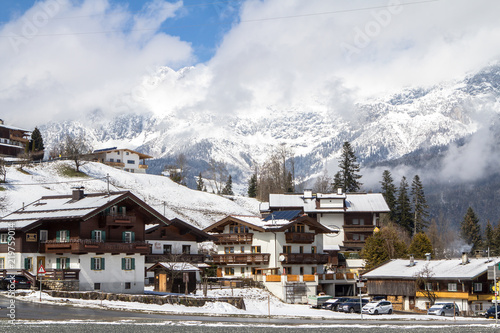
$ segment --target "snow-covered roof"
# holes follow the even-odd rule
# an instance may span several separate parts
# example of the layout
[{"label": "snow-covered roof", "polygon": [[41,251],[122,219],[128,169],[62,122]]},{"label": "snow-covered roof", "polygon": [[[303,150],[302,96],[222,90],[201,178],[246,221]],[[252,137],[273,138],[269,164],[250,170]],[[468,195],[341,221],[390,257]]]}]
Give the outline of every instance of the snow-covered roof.
[{"label": "snow-covered roof", "polygon": [[147,270],[152,270],[157,267],[160,266],[168,270],[173,271],[179,271],[183,272],[194,271],[200,271],[200,269],[192,264],[187,262],[158,262],[158,263],[154,265],[150,268]]},{"label": "snow-covered roof", "polygon": [[413,266],[410,266],[410,259],[394,259],[364,274],[363,277],[369,279],[405,279],[414,280],[427,266],[431,274],[430,279],[437,280],[453,280],[457,279],[470,280],[486,272],[489,266],[493,265],[499,262],[500,258],[494,258],[489,260],[486,258],[471,258],[467,264],[462,264],[462,259],[430,260],[415,260]]},{"label": "snow-covered roof", "polygon": [[112,148],[107,148],[95,150],[93,152],[94,154],[98,154],[110,152],[119,151],[126,151],[135,154],[139,155],[139,158],[142,159],[146,159],[153,158],[152,156],[145,154],[126,148],[118,148],[114,147]]},{"label": "snow-covered roof", "polygon": [[346,207],[348,212],[391,212],[382,194],[380,193],[357,193],[349,194],[349,192],[346,196]]},{"label": "snow-covered roof", "polygon": [[29,130],[23,129],[16,127],[3,124],[0,124],[0,128],[1,127],[13,130],[17,130],[27,132],[32,132]]},{"label": "snow-covered roof", "polygon": [[299,194],[269,194],[269,205],[271,208],[274,207],[302,207],[304,204],[303,195]]}]

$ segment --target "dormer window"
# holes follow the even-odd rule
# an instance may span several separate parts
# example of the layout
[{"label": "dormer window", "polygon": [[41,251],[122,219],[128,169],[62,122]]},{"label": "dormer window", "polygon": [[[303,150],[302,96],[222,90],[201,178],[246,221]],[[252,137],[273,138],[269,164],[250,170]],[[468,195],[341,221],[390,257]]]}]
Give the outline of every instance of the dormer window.
[{"label": "dormer window", "polygon": [[249,233],[249,228],[246,226],[235,223],[229,225],[229,233]]},{"label": "dormer window", "polygon": [[291,231],[289,232],[304,233],[305,233],[305,225],[303,224],[298,223],[294,225],[289,229]]}]

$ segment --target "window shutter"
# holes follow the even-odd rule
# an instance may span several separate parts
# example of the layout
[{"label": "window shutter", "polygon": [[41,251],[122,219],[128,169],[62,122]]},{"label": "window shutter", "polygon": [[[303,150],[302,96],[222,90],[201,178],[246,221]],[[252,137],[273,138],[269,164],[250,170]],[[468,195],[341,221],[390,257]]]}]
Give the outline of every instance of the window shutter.
[{"label": "window shutter", "polygon": [[24,269],[29,269],[29,258],[25,258],[24,261]]},{"label": "window shutter", "polygon": [[60,233],[59,229],[56,233],[56,241],[59,242],[60,242]]},{"label": "window shutter", "polygon": [[131,269],[134,270],[135,270],[135,258],[131,258]]},{"label": "window shutter", "polygon": [[95,230],[92,230],[91,233],[91,239],[95,241],[96,239]]},{"label": "window shutter", "polygon": [[131,232],[131,242],[134,242],[135,240],[135,232]]},{"label": "window shutter", "polygon": [[66,232],[66,237],[65,241],[69,241],[70,237],[70,233],[69,230],[65,230]]},{"label": "window shutter", "polygon": [[56,269],[61,269],[61,258],[56,258]]},{"label": "window shutter", "polygon": [[70,258],[66,258],[66,265],[65,269],[70,269]]},{"label": "window shutter", "polygon": [[126,238],[125,234],[126,236],[126,232],[124,232],[126,231],[122,232],[122,242],[125,242]]},{"label": "window shutter", "polygon": [[105,258],[101,258],[102,267],[101,267],[103,271],[105,268]]},{"label": "window shutter", "polygon": [[101,237],[103,242],[105,242],[106,239],[105,234],[106,234],[105,231],[101,231]]},{"label": "window shutter", "polygon": [[126,268],[126,258],[122,258],[121,262],[122,260],[122,270],[125,270]]},{"label": "window shutter", "polygon": [[91,258],[91,270],[95,270],[95,258]]}]

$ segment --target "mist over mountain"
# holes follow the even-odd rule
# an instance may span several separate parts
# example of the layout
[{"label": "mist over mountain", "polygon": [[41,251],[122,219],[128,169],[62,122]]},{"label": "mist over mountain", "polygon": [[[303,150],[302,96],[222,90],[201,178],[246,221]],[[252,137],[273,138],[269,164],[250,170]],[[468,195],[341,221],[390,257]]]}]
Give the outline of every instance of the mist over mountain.
[{"label": "mist over mountain", "polygon": [[[358,100],[352,95],[342,96],[332,89],[332,96],[313,96],[291,105],[286,103],[261,106],[247,112],[211,109],[209,104],[203,104],[193,95],[193,102],[185,104],[189,96],[173,95],[169,89],[177,84],[192,84],[193,68],[185,68],[177,71],[164,67],[144,78],[138,87],[139,97],[132,98],[126,93],[121,101],[126,104],[129,111],[110,115],[104,110],[91,110],[77,121],[51,122],[40,126],[47,148],[57,146],[67,133],[84,133],[96,149],[115,146],[130,148],[156,157],[149,164],[148,172],[158,174],[166,164],[172,164],[178,154],[183,153],[187,158],[190,179],[188,185],[194,186],[194,176],[207,171],[209,159],[224,161],[235,183],[245,184],[256,165],[263,162],[273,147],[284,145],[292,149],[295,155],[295,171],[297,180],[312,184],[314,177],[326,170],[331,177],[337,170],[337,159],[344,141],[350,141],[362,166],[364,190],[379,191],[379,182],[384,169],[390,169],[397,187],[402,176],[410,180],[417,173],[422,179],[433,217],[442,214],[455,223],[463,217],[468,205],[472,205],[480,217],[494,221],[500,219],[500,211],[490,209],[497,195],[499,153],[497,148],[500,136],[499,121],[500,65],[491,65],[462,79],[427,87],[413,87],[374,98]],[[183,107],[178,107],[178,100],[182,100]]]}]

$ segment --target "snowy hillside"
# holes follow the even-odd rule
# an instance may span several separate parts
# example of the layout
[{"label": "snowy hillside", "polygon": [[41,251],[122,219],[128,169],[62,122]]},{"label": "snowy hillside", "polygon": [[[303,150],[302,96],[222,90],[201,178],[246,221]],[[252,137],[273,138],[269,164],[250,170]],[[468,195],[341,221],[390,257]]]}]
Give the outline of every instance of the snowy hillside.
[{"label": "snowy hillside", "polygon": [[70,161],[59,162],[59,161],[24,168],[25,172],[21,172],[15,167],[7,167],[7,183],[1,185],[5,190],[0,193],[6,196],[8,207],[0,214],[3,216],[12,211],[21,208],[23,204],[27,204],[47,195],[70,194],[72,187],[85,186],[85,192],[101,192],[107,190],[106,174],[110,176],[110,191],[120,191],[127,190],[132,192],[169,219],[178,218],[199,228],[204,228],[230,214],[258,214],[259,209],[258,202],[252,198],[236,197],[229,199],[209,193],[192,190],[172,182],[169,178],[157,175],[139,174],[134,174],[118,170],[99,163],[88,163],[80,169],[89,177],[79,178],[61,176],[61,170],[66,166],[74,167]]}]

